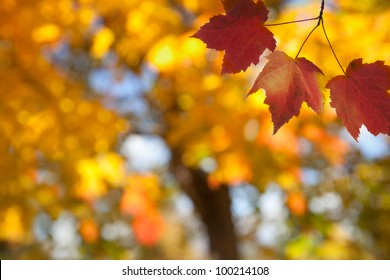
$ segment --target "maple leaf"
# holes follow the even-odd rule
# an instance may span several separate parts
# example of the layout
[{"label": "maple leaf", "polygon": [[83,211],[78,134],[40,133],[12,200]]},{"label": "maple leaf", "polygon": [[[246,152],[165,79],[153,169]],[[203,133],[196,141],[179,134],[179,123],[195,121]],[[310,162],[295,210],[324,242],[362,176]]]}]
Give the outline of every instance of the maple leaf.
[{"label": "maple leaf", "polygon": [[206,43],[207,47],[225,52],[222,68],[222,74],[227,73],[237,73],[242,70],[244,71],[249,67],[251,63],[258,64],[260,56],[267,48],[272,51],[276,48],[276,42],[271,31],[264,26],[264,22],[268,19],[269,12],[262,1],[255,3],[251,0],[242,0],[227,11],[226,15],[218,15],[213,17],[192,36],[201,40]]},{"label": "maple leaf", "polygon": [[390,88],[390,66],[385,65],[383,61],[376,61],[375,63],[363,64],[361,57],[350,62],[345,75],[340,75],[333,78],[327,83],[326,88],[330,89],[331,106],[335,108],[337,114],[341,119],[344,125],[357,142],[361,126],[364,125],[372,134],[377,135],[380,133],[390,134],[390,97],[388,91]]},{"label": "maple leaf", "polygon": [[222,3],[226,12],[227,12],[237,4],[240,0],[221,0]]},{"label": "maple leaf", "polygon": [[269,107],[274,125],[274,135],[279,128],[290,120],[294,115],[298,117],[303,100],[317,113],[321,112],[323,105],[323,97],[317,80],[317,76],[323,73],[316,65],[304,58],[293,59],[283,52],[276,51],[267,56],[268,62],[257,78],[253,86],[249,92],[250,95],[262,87],[266,93],[265,102]]}]

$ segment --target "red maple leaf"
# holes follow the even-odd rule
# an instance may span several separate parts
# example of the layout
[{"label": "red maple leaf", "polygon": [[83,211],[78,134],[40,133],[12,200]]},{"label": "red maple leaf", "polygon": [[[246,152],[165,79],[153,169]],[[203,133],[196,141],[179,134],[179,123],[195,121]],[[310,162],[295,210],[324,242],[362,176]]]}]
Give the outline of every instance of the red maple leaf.
[{"label": "red maple leaf", "polygon": [[327,83],[326,88],[330,89],[331,106],[335,108],[338,115],[351,135],[357,140],[361,126],[364,125],[372,134],[377,135],[380,133],[390,134],[390,96],[388,92],[390,88],[390,66],[385,65],[383,61],[376,61],[375,63],[363,64],[361,57],[350,62],[345,75],[336,76]]},{"label": "red maple leaf", "polygon": [[227,12],[237,4],[240,0],[221,0],[222,3],[226,12]]},{"label": "red maple leaf", "polygon": [[267,48],[272,51],[276,48],[276,42],[272,33],[264,26],[264,22],[268,19],[268,11],[264,4],[261,0],[255,3],[251,0],[242,0],[228,10],[226,15],[218,15],[211,18],[209,22],[202,26],[193,36],[201,40],[206,43],[207,47],[225,52],[222,68],[222,73],[237,73],[248,68],[251,63],[258,64],[260,56]]},{"label": "red maple leaf", "polygon": [[266,93],[265,102],[269,107],[274,125],[274,135],[279,128],[290,120],[294,115],[298,117],[303,100],[317,113],[321,112],[323,105],[323,97],[317,80],[317,76],[324,73],[315,65],[304,58],[293,59],[281,51],[276,51],[267,56],[268,62],[257,78],[249,93],[250,95],[262,87]]}]

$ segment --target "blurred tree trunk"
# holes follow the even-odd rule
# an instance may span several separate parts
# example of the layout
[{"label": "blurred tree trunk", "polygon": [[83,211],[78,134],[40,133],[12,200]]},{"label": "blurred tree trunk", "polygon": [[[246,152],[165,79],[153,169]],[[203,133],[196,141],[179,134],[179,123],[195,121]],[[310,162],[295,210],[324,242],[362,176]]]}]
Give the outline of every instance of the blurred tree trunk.
[{"label": "blurred tree trunk", "polygon": [[239,259],[237,248],[235,231],[230,208],[231,204],[230,198],[227,186],[223,185],[214,191],[208,186],[206,173],[205,175],[201,170],[190,169],[179,162],[175,160],[175,164],[174,171],[178,180],[179,180],[182,188],[189,196],[192,200],[201,218],[207,229],[209,240],[209,248],[212,257],[216,259]]}]

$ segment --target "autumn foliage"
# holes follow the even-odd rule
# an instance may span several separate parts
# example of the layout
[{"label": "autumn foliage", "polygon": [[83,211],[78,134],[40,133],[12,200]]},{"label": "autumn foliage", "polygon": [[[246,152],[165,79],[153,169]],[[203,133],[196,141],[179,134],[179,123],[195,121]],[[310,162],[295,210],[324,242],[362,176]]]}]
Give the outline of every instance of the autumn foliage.
[{"label": "autumn foliage", "polygon": [[[358,59],[351,62],[344,77],[339,76],[330,80],[327,87],[331,89],[331,106],[335,108],[337,113],[352,136],[357,140],[361,126],[365,125],[369,131],[375,135],[381,133],[390,134],[390,100],[388,92],[390,88],[390,68],[380,61],[362,66],[362,59]],[[219,15],[210,19],[194,36],[204,41],[209,48],[226,51],[222,67],[222,73],[235,73],[246,70],[251,63],[255,64],[259,63],[259,56],[267,49],[273,52],[277,46],[272,34],[264,24],[268,18],[268,10],[262,1],[241,0],[237,1],[225,2],[226,15]],[[277,51],[266,57],[269,61],[259,75],[249,94],[253,93],[262,88],[267,92],[265,102],[269,107],[274,125],[274,133],[294,116],[298,116],[303,100],[317,113],[321,111],[323,100],[319,83],[316,79],[316,75],[322,72],[318,67],[308,60],[298,57],[300,50],[294,60],[281,51]],[[323,15],[324,1],[322,1],[320,16],[308,20],[318,20],[317,24],[303,43],[301,48],[314,30],[321,24],[329,44],[330,44],[325,29]],[[347,106],[347,101],[356,100]]]},{"label": "autumn foliage", "polygon": [[224,50],[225,54],[222,69],[222,73],[236,73],[247,69],[251,63],[258,64],[260,55],[267,49],[274,50],[276,46],[276,42],[271,32],[264,26],[264,22],[268,19],[268,11],[262,1],[255,3],[251,1],[238,1],[231,9],[227,10],[226,15],[218,15],[214,17],[197,32],[193,36],[201,39],[206,43],[208,47],[218,50]]},{"label": "autumn foliage", "polygon": [[390,66],[384,65],[384,61],[379,61],[369,64],[363,64],[361,59],[356,59],[349,64],[345,76],[338,76],[333,78],[328,82],[327,86],[330,90],[331,104],[334,108],[348,130],[356,140],[358,137],[360,127],[364,124],[370,132],[377,136],[380,133],[390,134],[390,100],[388,92],[390,88]]},{"label": "autumn foliage", "polygon": [[317,113],[321,112],[323,105],[322,94],[317,81],[317,75],[323,74],[321,70],[311,62],[303,58],[293,59],[288,57],[284,52],[276,51],[266,57],[269,61],[257,78],[252,88],[248,93],[251,94],[262,88],[266,90],[266,97],[265,102],[269,107],[274,125],[274,134],[283,125],[289,121],[294,116],[298,116],[300,111],[301,106],[304,101]]}]

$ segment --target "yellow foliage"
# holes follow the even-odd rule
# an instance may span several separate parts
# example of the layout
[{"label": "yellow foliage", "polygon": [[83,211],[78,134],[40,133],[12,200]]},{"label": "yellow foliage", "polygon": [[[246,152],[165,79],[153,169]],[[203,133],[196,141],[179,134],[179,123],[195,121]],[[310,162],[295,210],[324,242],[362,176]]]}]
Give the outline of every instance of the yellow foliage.
[{"label": "yellow foliage", "polygon": [[91,159],[82,159],[77,165],[77,170],[80,176],[80,180],[75,186],[74,190],[76,196],[84,199],[88,201],[98,198],[104,195],[107,191],[107,187],[104,181],[103,182],[103,177],[100,169],[98,164],[95,160]]},{"label": "yellow foliage", "polygon": [[115,186],[119,186],[123,184],[125,178],[125,174],[123,158],[117,154],[115,153],[108,153],[98,157],[97,160],[102,176],[109,184]]},{"label": "yellow foliage", "polygon": [[246,101],[250,107],[254,107],[252,108],[256,110],[261,110],[263,111],[268,110],[268,105],[267,105],[264,103],[265,99],[265,91],[262,89],[257,92],[257,93],[249,95],[246,100]]},{"label": "yellow foliage", "polygon": [[100,58],[105,55],[114,41],[115,36],[114,35],[112,31],[108,28],[107,27],[103,27],[96,33],[93,40],[93,44],[91,49],[91,53],[93,57],[98,58]]},{"label": "yellow foliage", "polygon": [[323,242],[319,248],[318,249],[318,256],[323,259],[338,260],[344,260],[351,259],[349,248],[346,243],[341,243],[337,241],[333,240],[328,240],[324,242]]},{"label": "yellow foliage", "polygon": [[124,170],[122,158],[113,153],[101,155],[94,159],[82,159],[77,164],[77,169],[80,178],[73,188],[76,196],[87,201],[92,201],[97,198],[102,197],[107,191],[109,186],[120,186],[123,184],[124,176]]},{"label": "yellow foliage", "polygon": [[297,188],[299,181],[299,177],[298,172],[295,171],[297,170],[289,170],[282,172],[277,176],[275,181],[285,190],[293,190]]},{"label": "yellow foliage", "polygon": [[291,259],[313,259],[314,257],[314,252],[317,244],[315,238],[310,234],[304,234],[306,235],[302,235],[288,244],[285,249],[285,252],[286,258]]},{"label": "yellow foliage", "polygon": [[57,25],[51,24],[47,24],[33,30],[32,37],[35,42],[40,43],[45,43],[52,42],[58,39],[60,35],[60,29]]},{"label": "yellow foliage", "polygon": [[338,0],[336,1],[340,8],[348,11],[355,12],[368,13],[377,12],[389,7],[390,5],[388,1],[384,0],[362,0],[358,1],[348,0]]},{"label": "yellow foliage", "polygon": [[[204,65],[205,61],[203,57],[198,55],[206,50],[203,43],[198,40],[193,38],[189,38],[190,34],[185,34],[179,37],[175,36],[167,36],[158,41],[150,50],[149,49],[147,60],[161,72],[169,72],[176,71],[180,67],[189,67],[193,65],[198,67]],[[216,83],[216,79],[213,81],[205,81],[209,83],[211,82]]]},{"label": "yellow foliage", "polygon": [[177,52],[176,45],[174,45],[175,39],[174,37],[167,37],[160,41],[156,44],[151,49],[148,54],[150,62],[161,71],[171,71],[175,70],[175,64],[179,53]]},{"label": "yellow foliage", "polygon": [[[134,257],[133,250],[102,246],[98,243],[109,223],[124,222],[131,225],[137,243],[147,246],[156,245],[163,235],[166,225],[160,207],[166,195],[161,186],[166,177],[159,174],[133,174],[126,170],[125,161],[119,153],[123,133],[131,133],[130,126],[164,136],[174,159],[171,168],[180,163],[189,172],[202,170],[207,173],[209,186],[216,188],[222,184],[250,183],[261,190],[276,182],[283,190],[293,191],[286,202],[290,212],[297,216],[309,215],[307,205],[310,198],[300,189],[299,169],[305,164],[331,169],[333,165],[344,165],[351,147],[337,136],[339,132],[334,111],[327,107],[319,118],[304,106],[299,119],[295,117],[275,135],[263,91],[245,98],[257,71],[262,65],[250,68],[245,75],[220,75],[223,53],[207,49],[201,41],[191,37],[197,27],[206,22],[210,15],[224,13],[220,1],[191,0],[58,0],[17,1],[2,0],[0,6],[0,239],[18,246],[30,245],[37,216],[46,213],[53,219],[68,211],[80,221],[79,228],[83,246],[87,245],[92,257],[117,258],[121,250]],[[367,1],[337,0],[334,4],[341,10],[326,9],[324,19],[329,37],[344,68],[354,57],[362,57],[368,62],[379,60],[390,61],[390,31],[387,27],[390,15],[388,0]],[[149,106],[141,116],[131,112],[124,117],[118,111],[128,108],[112,109],[116,96],[108,93],[97,94],[89,77],[99,71],[113,73],[119,68],[136,77],[145,93],[133,98]],[[313,235],[303,236],[289,243],[285,249],[286,258],[347,258],[350,244],[333,232],[320,233],[325,235],[323,244]],[[300,53],[316,64],[326,73],[325,80],[340,72],[320,28],[315,31]],[[293,57],[316,21],[272,27],[281,48]],[[365,193],[385,185],[387,178],[384,168],[366,163],[357,165],[355,180],[367,184],[357,197],[370,197]],[[366,199],[383,213],[367,215],[381,217],[378,232],[389,233],[386,227],[390,200],[386,188],[376,199]],[[284,10],[276,21],[286,21],[317,16],[319,5],[315,1],[305,8]],[[132,93],[134,82],[128,84],[101,78],[104,87]],[[202,168],[206,159],[213,163],[211,168]],[[361,206],[366,211],[365,201],[351,201]],[[52,241],[48,236],[42,248]]]},{"label": "yellow foliage", "polygon": [[216,171],[210,174],[209,179],[210,187],[215,188],[222,184],[236,184],[252,180],[252,170],[249,163],[245,157],[239,154],[233,153],[227,153],[222,155],[217,159],[218,167]]},{"label": "yellow foliage", "polygon": [[23,218],[22,217],[22,213],[21,209],[17,206],[12,206],[3,210],[3,213],[0,214],[0,240],[8,241],[14,243],[18,243],[24,241],[26,231],[25,231]]}]

